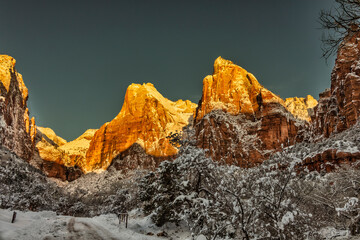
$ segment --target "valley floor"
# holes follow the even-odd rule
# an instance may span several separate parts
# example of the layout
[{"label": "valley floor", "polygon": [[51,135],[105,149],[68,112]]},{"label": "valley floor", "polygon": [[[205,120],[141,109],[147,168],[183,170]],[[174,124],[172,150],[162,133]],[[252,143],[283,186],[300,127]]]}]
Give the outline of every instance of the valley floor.
[{"label": "valley floor", "polygon": [[[12,224],[11,222],[13,211],[0,209],[0,240],[10,240],[14,239],[21,240],[41,239],[50,240],[56,239],[71,240],[99,240],[103,239],[116,240],[145,240],[168,239],[191,239],[191,234],[183,228],[170,225],[160,228],[156,227],[150,220],[149,217],[141,217],[135,210],[129,214],[129,218],[128,229],[123,222],[119,225],[118,217],[114,214],[101,215],[93,218],[86,218],[58,215],[54,212],[49,211],[35,212],[27,212],[17,211],[16,221]],[[166,237],[156,235],[162,232],[166,232]],[[154,235],[146,235],[150,233]]]}]

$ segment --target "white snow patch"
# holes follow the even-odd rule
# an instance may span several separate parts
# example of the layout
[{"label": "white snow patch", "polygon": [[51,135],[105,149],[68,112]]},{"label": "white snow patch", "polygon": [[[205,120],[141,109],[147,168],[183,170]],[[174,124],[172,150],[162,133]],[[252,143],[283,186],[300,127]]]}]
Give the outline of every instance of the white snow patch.
[{"label": "white snow patch", "polygon": [[[129,213],[129,217],[128,228],[125,228],[125,222],[120,224],[116,215],[112,214],[102,215],[91,218],[84,218],[58,215],[54,212],[47,211],[39,212],[25,212],[17,211],[17,216],[15,222],[11,223],[13,211],[0,209],[0,239],[15,239],[19,240],[38,239],[70,239],[89,240],[96,239],[137,240],[155,240],[164,239],[164,237],[158,237],[157,234],[164,231],[174,239],[191,239],[191,235],[184,226],[177,227],[174,225],[166,225],[162,228],[156,227],[149,217],[142,217],[139,211],[133,211]],[[154,235],[146,235],[150,233]]]},{"label": "white snow patch", "polygon": [[320,230],[320,234],[323,238],[324,239],[328,240],[333,239],[349,239],[349,231],[345,230],[340,230],[336,229],[333,227],[325,227],[327,228],[323,228]]}]

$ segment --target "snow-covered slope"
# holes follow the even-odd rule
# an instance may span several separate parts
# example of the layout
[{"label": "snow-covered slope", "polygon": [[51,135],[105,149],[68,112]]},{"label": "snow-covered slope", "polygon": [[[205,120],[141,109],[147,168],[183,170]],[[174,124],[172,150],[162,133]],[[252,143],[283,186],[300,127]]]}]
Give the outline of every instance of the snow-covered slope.
[{"label": "snow-covered slope", "polygon": [[0,209],[0,239],[12,240],[47,239],[59,239],[66,240],[70,239],[79,240],[98,240],[103,239],[110,240],[147,240],[164,239],[163,235],[172,237],[172,239],[190,239],[191,234],[182,227],[177,227],[174,225],[168,225],[160,228],[155,226],[151,221],[149,217],[140,217],[135,211],[129,214],[128,228],[125,228],[125,222],[119,223],[118,217],[114,214],[101,215],[93,218],[78,218],[70,216],[57,215],[55,212],[48,211],[38,212],[24,212],[18,211],[16,219],[13,225],[11,222],[13,211]]}]

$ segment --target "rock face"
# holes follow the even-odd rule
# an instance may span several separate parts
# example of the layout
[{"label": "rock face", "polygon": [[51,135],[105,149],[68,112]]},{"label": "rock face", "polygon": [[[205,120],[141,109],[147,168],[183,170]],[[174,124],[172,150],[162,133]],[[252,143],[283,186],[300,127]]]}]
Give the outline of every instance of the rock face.
[{"label": "rock face", "polygon": [[163,161],[167,159],[169,159],[170,158],[166,156],[164,157],[157,157],[147,154],[143,148],[137,143],[135,143],[132,145],[126,150],[121,153],[113,159],[109,168],[113,168],[117,170],[118,171],[125,171],[125,172],[132,169],[155,169],[161,161]]},{"label": "rock face", "polygon": [[0,55],[0,145],[4,146],[15,153],[24,160],[30,161],[33,156],[35,147],[35,139],[36,131],[34,118],[29,119],[29,111],[27,107],[28,91],[22,79],[22,75],[16,72],[15,67],[16,60],[11,57],[6,55]]},{"label": "rock face", "polygon": [[307,168],[311,171],[315,170],[317,171],[321,171],[325,170],[326,172],[330,172],[335,170],[338,165],[343,164],[350,164],[355,162],[359,160],[360,158],[360,152],[344,152],[337,149],[329,149],[321,153],[316,154],[315,156],[309,157],[303,160],[303,162],[302,166],[308,167]]},{"label": "rock face", "polygon": [[214,110],[222,110],[232,115],[236,115],[240,113],[249,114],[254,114],[259,111],[261,106],[271,103],[278,103],[283,104],[283,100],[279,97],[263,87],[251,73],[227,60],[219,57],[215,60],[214,67],[214,73],[204,78],[203,83],[203,90],[202,97],[199,103],[199,106],[196,111],[196,121],[204,117],[208,113]]},{"label": "rock face", "polygon": [[63,138],[57,136],[53,130],[49,128],[38,127],[37,130],[36,147],[38,151],[40,156],[43,160],[56,163],[62,165],[66,167],[74,167],[75,164],[64,150],[60,149],[60,147],[67,143]]},{"label": "rock face", "polygon": [[89,129],[76,139],[72,141],[68,142],[60,137],[50,128],[46,128],[38,127],[36,148],[37,148],[40,156],[43,161],[38,167],[50,177],[55,177],[70,181],[74,180],[82,175],[83,173],[85,158],[86,153],[88,149],[92,138],[97,130],[95,129]]},{"label": "rock face", "polygon": [[318,106],[314,108],[315,114],[313,118],[314,124],[315,134],[328,137],[333,133],[341,132],[355,124],[360,115],[360,32],[349,32],[338,50],[337,57],[331,76],[331,88],[326,90],[318,96],[320,97]]},{"label": "rock face", "polygon": [[220,57],[215,60],[214,67],[214,72],[212,76],[207,76],[203,82],[203,94],[196,111],[195,120],[195,127],[197,143],[198,147],[208,149],[211,157],[217,160],[221,159],[230,164],[234,164],[245,167],[252,166],[262,162],[268,155],[274,151],[280,150],[282,146],[289,146],[302,139],[297,137],[297,133],[306,126],[307,122],[294,117],[285,107],[285,102],[279,97],[260,85],[256,78],[245,70],[229,61]]},{"label": "rock face", "polygon": [[110,122],[103,125],[95,134],[90,144],[89,150],[86,154],[85,172],[97,170],[105,169],[110,165],[112,160],[131,147],[135,143],[145,150],[145,153],[154,157],[158,158],[175,155],[178,150],[171,145],[166,137],[172,132],[181,131],[182,127],[187,126],[189,117],[193,115],[196,105],[187,100],[185,101],[180,100],[173,102],[163,97],[155,88],[151,83],[141,85],[137,84],[132,84],[127,89],[123,106],[119,114]]},{"label": "rock face", "polygon": [[309,112],[313,113],[313,109],[318,103],[316,99],[315,99],[310,95],[309,95],[305,98],[300,98],[296,97],[292,98],[286,98],[285,101],[285,108],[289,111],[296,117],[302,120],[305,120],[309,122],[311,121],[311,117],[309,113]]},{"label": "rock face", "polygon": [[90,143],[95,134],[97,130],[98,129],[88,129],[80,136],[74,140],[67,143],[59,147],[59,149],[65,152],[70,159],[70,162],[77,166],[84,172],[86,168],[85,163],[85,159],[86,153],[90,147]]}]

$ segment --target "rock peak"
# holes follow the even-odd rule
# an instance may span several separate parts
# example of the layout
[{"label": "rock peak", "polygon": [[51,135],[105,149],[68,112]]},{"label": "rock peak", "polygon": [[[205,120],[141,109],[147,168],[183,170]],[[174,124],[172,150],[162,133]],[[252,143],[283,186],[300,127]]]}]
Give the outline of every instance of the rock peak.
[{"label": "rock peak", "polygon": [[214,74],[205,77],[203,81],[203,94],[196,112],[196,122],[202,118],[207,114],[214,110],[222,110],[233,115],[236,115],[240,113],[250,114],[254,114],[260,111],[265,104],[277,103],[282,105],[296,117],[303,120],[309,121],[311,120],[307,109],[315,107],[317,102],[313,97],[309,95],[305,98],[288,98],[286,104],[280,97],[263,87],[253,75],[231,61],[218,57],[214,63]]},{"label": "rock peak", "polygon": [[232,61],[228,60],[225,59],[220,56],[214,61],[214,73],[212,74],[216,74],[225,68],[230,66],[232,65],[236,66]]},{"label": "rock peak", "polygon": [[4,90],[1,86],[0,88],[0,94],[5,94],[1,92],[4,91],[8,92],[10,87],[11,79],[12,78],[11,74],[14,74],[18,83],[19,90],[21,91],[23,99],[23,103],[24,105],[27,100],[28,96],[28,90],[23,81],[22,75],[17,72],[16,73],[15,67],[16,61],[13,57],[6,55],[0,55],[0,81],[1,85],[5,88]]},{"label": "rock peak", "polygon": [[[173,155],[177,153],[177,149],[172,146],[166,137],[172,132],[179,131],[190,122],[187,120],[192,116],[197,105],[188,101],[178,100],[177,102],[173,102],[161,95],[150,82],[145,84],[132,84],[128,87],[126,92],[123,106],[119,114],[110,122],[102,126],[95,134],[90,144],[90,147],[86,155],[86,172],[97,170],[105,169],[110,165],[112,160],[128,149],[134,144],[137,143],[145,150],[146,154],[157,157],[164,157]],[[153,166],[155,165],[150,163],[146,165]]]},{"label": "rock peak", "polygon": [[236,115],[240,113],[248,113],[252,114],[259,110],[262,104],[272,102],[282,103],[284,101],[279,97],[263,87],[252,74],[239,66],[228,60],[218,57],[214,63],[214,73],[204,78],[203,83],[203,93],[200,101],[201,103],[197,109],[196,118],[198,120],[202,118],[206,114],[214,110],[222,110],[231,114]]},{"label": "rock peak", "polygon": [[27,108],[28,90],[23,81],[22,75],[15,71],[15,59],[7,55],[0,55],[0,145],[4,146],[11,150],[24,159],[29,160],[33,157],[34,151],[34,140],[36,133],[35,123],[34,118],[30,119],[29,116],[29,109]]}]

